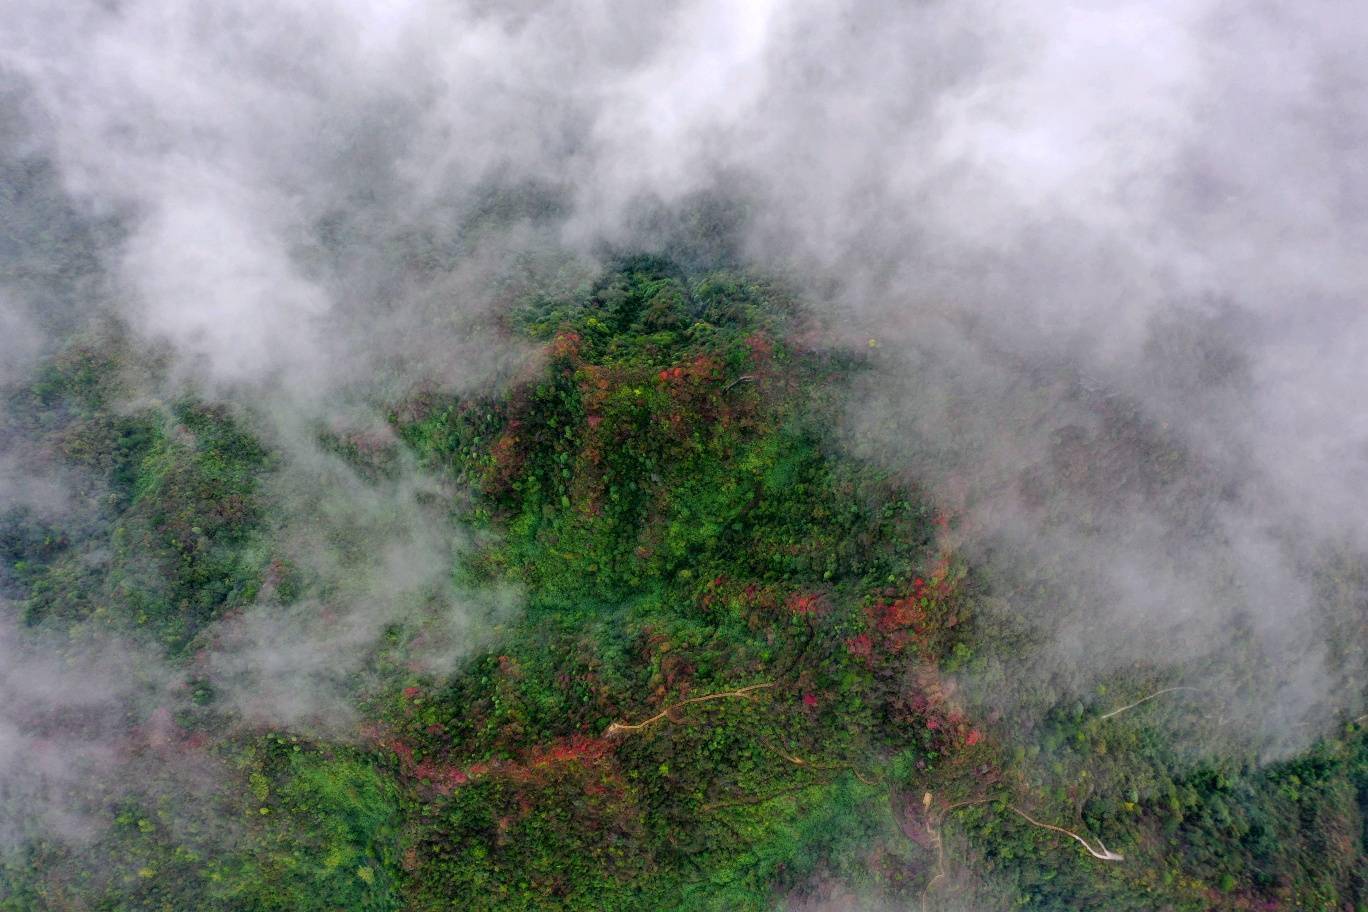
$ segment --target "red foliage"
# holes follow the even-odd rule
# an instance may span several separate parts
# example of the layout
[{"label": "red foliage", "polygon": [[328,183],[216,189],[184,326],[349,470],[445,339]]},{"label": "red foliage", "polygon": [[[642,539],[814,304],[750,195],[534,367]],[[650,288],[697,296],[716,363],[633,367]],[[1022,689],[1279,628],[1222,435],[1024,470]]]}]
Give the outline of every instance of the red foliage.
[{"label": "red foliage", "polygon": [[710,608],[715,604],[725,598],[724,587],[727,581],[725,576],[718,576],[710,581],[699,598],[699,606],[704,609]]},{"label": "red foliage", "polygon": [[953,698],[955,682],[942,679],[939,670],[941,626],[953,626],[957,620],[952,612],[957,583],[949,553],[944,553],[926,578],[916,577],[903,591],[891,586],[866,608],[867,631],[845,641],[849,654],[863,658],[866,665],[888,687],[890,713],[901,722],[921,725],[934,734],[934,741],[946,752],[971,747],[983,741],[983,732],[971,725]]},{"label": "red foliage", "polygon": [[466,772],[456,767],[439,765],[430,758],[426,758],[413,768],[411,775],[418,779],[433,783],[442,792],[448,792],[453,788],[468,783],[470,779]]},{"label": "red foliage", "polygon": [[877,645],[887,654],[899,654],[911,646],[925,662],[934,663],[936,658],[934,619],[928,612],[932,607],[943,603],[954,596],[955,583],[950,574],[950,556],[943,553],[934,568],[929,581],[920,577],[914,578],[908,593],[899,597],[896,589],[885,590],[884,598],[869,606],[866,612],[872,628],[879,636]]},{"label": "red foliage", "polygon": [[405,742],[399,739],[395,739],[383,745],[389,748],[399,759],[403,768],[410,768],[414,764],[412,747]]},{"label": "red foliage", "polygon": [[[688,373],[691,379],[700,381],[721,379],[723,369],[717,359],[705,354],[700,354],[694,358],[688,368]],[[683,369],[679,369],[681,377],[684,373]]]},{"label": "red foliage", "polygon": [[499,493],[509,490],[521,472],[526,457],[518,434],[519,424],[515,419],[492,445],[490,451],[493,464],[489,470],[485,480],[485,488],[488,493]]},{"label": "red foliage", "polygon": [[812,593],[794,593],[786,600],[786,607],[793,613],[800,616],[815,615],[822,612],[826,606],[825,600],[821,595]]},{"label": "red foliage", "polygon": [[[879,632],[886,634],[911,628],[921,627],[925,620],[925,614],[918,600],[912,596],[887,603],[876,603],[870,610],[874,622]],[[898,646],[892,651],[900,651],[902,642],[898,640]],[[889,638],[891,644],[897,638]]]},{"label": "red foliage", "polygon": [[558,358],[572,360],[578,359],[583,338],[578,333],[571,331],[564,331],[557,334],[550,345],[550,350],[553,357]]},{"label": "red foliage", "polygon": [[[401,775],[419,782],[440,794],[448,794],[454,789],[489,775],[500,775],[513,781],[534,785],[542,781],[547,770],[559,764],[578,763],[588,766],[599,763],[611,755],[616,745],[607,739],[577,734],[532,747],[520,761],[498,760],[476,762],[463,766],[447,762],[430,755],[416,761],[414,747],[401,738],[388,736],[378,725],[368,724],[362,728],[362,735],[379,747],[393,752],[399,763]],[[442,725],[428,727],[428,732],[442,731]]]},{"label": "red foliage", "polygon": [[753,360],[758,366],[768,361],[773,352],[773,345],[771,340],[762,333],[756,332],[751,334],[745,339],[745,343],[749,349]]},{"label": "red foliage", "polygon": [[554,741],[548,745],[533,747],[529,755],[527,766],[533,768],[544,767],[551,764],[569,762],[595,763],[610,755],[614,747],[613,743],[603,738],[592,738],[578,734]]}]

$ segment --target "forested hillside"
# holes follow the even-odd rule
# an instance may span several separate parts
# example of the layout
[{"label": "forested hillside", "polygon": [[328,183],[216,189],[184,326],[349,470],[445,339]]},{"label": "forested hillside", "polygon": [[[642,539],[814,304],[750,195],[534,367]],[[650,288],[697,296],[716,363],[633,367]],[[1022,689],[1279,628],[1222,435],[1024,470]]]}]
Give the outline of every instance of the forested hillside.
[{"label": "forested hillside", "polygon": [[[1224,718],[1231,695],[1203,680],[1201,664],[1112,667],[1079,692],[1070,680],[1012,670],[1048,660],[1041,634],[1013,610],[1020,593],[990,552],[961,550],[963,518],[912,474],[853,453],[841,431],[853,388],[873,375],[877,353],[840,344],[793,287],[746,273],[631,255],[581,282],[519,289],[498,329],[520,355],[507,376],[474,389],[379,380],[364,395],[385,421],[309,425],[311,487],[301,487],[298,450],[247,404],[203,390],[162,399],[165,359],[113,322],[87,328],[6,393],[5,459],[57,478],[70,502],[45,510],[35,489],[0,508],[1,673],[25,699],[0,711],[1,749],[27,751],[1,786],[0,910],[666,910],[868,909],[1368,910],[1368,720],[1343,718],[1295,736],[1296,749],[1267,759]],[[1345,650],[1361,649],[1362,567],[1352,559],[1327,558],[1316,572],[1326,622],[1342,625]],[[428,534],[460,540],[452,551],[427,548]],[[263,666],[278,684],[254,690]],[[234,652],[249,631],[256,651]]]}]

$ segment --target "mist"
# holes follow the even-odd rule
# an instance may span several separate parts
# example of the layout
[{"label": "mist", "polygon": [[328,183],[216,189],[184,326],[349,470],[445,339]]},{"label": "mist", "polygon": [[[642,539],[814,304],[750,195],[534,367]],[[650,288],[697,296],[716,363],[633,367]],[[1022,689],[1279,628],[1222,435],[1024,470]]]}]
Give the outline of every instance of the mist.
[{"label": "mist", "polygon": [[[0,240],[0,382],[13,383],[80,328],[113,319],[167,366],[129,408],[193,393],[229,403],[278,453],[272,491],[318,525],[277,531],[323,593],[284,608],[269,599],[207,631],[198,667],[248,719],[345,737],[377,639],[396,621],[435,623],[428,671],[450,670],[517,612],[517,594],[466,591],[451,576],[466,536],[425,496],[443,483],[408,462],[384,485],[366,484],[318,444],[319,427],[383,429],[383,403],[421,386],[461,392],[499,385],[536,357],[500,330],[500,317],[521,287],[582,280],[618,251],[659,249],[739,264],[795,287],[838,345],[863,353],[872,367],[848,394],[842,433],[851,450],[918,481],[954,516],[949,542],[994,571],[997,611],[1025,626],[1036,645],[1031,668],[993,668],[962,683],[982,704],[1014,712],[1009,678],[1029,675],[1081,696],[1124,669],[1206,688],[1264,758],[1284,755],[1363,705],[1365,631],[1328,626],[1316,583],[1318,555],[1368,549],[1368,310],[1368,167],[1357,153],[1368,139],[1368,16],[1346,4],[1186,0],[1152,3],[637,2],[233,3],[183,7],[154,0],[53,4],[6,0],[0,54],[5,231]],[[0,496],[46,512],[66,510],[76,484],[22,453],[0,452]],[[697,225],[718,213],[713,246],[697,244]],[[83,699],[79,679],[57,691]]]}]

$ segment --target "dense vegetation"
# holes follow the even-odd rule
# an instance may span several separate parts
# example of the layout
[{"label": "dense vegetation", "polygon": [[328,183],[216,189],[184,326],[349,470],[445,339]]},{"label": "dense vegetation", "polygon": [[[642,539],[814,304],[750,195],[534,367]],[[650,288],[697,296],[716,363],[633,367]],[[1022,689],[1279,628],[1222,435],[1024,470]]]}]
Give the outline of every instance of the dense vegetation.
[{"label": "dense vegetation", "polygon": [[[983,622],[990,587],[947,545],[951,518],[901,478],[844,454],[832,432],[842,384],[865,366],[854,356],[803,342],[803,310],[779,288],[737,274],[689,274],[668,260],[641,257],[572,292],[528,296],[509,317],[509,331],[537,343],[539,353],[506,388],[475,398],[419,387],[388,406],[397,446],[327,429],[318,438],[367,484],[382,484],[411,463],[450,486],[450,523],[474,534],[451,578],[469,590],[517,586],[523,605],[487,648],[441,673],[387,660],[359,698],[368,715],[348,738],[237,723],[195,664],[218,621],[255,602],[293,606],[310,593],[278,548],[277,458],[233,407],[194,400],[128,406],[129,349],[107,336],[73,345],[11,399],[9,436],[58,459],[96,501],[65,529],[13,508],[0,525],[3,584],[28,629],[80,643],[112,633],[151,643],[186,676],[187,699],[175,709],[129,702],[123,762],[137,777],[91,775],[69,794],[99,825],[74,842],[37,832],[8,851],[0,875],[0,909],[764,909],[816,902],[1055,909],[1368,909],[1368,741],[1353,723],[1296,758],[1260,768],[1244,757],[1184,758],[1171,749],[1155,705],[1106,719],[1103,713],[1173,683],[1139,678],[1091,701],[1042,692],[1042,724],[1021,732],[956,687],[961,672],[988,673],[982,654],[1031,648]],[[1070,831],[1126,860],[1098,860],[1065,832]],[[390,631],[399,650],[423,631]]]}]

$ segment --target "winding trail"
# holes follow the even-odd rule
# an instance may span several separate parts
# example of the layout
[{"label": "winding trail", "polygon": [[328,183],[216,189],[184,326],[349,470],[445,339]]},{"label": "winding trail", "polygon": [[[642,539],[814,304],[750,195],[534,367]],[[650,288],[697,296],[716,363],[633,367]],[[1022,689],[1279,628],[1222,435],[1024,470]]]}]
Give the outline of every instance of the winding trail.
[{"label": "winding trail", "polygon": [[1067,829],[1038,821],[1014,805],[1008,805],[1009,809],[1013,811],[1035,826],[1057,832],[1066,835],[1079,842],[1093,857],[1106,861],[1124,861],[1124,855],[1109,851],[1098,837],[1097,839],[1098,849],[1094,849],[1083,837]]},{"label": "winding trail", "polygon": [[[935,872],[923,889],[921,897],[921,908],[925,911],[930,894],[936,885],[948,875],[942,831],[944,821],[951,811],[964,807],[986,804],[1000,799],[993,797],[983,797],[964,800],[948,805],[937,813],[930,810],[931,793],[927,792],[922,802],[927,811],[925,828],[936,851],[937,857]],[[1104,861],[1115,862],[1124,861],[1124,855],[1113,852],[1105,847],[1100,838],[1096,838],[1097,848],[1093,847],[1084,837],[1068,829],[1039,821],[1014,805],[1005,806],[1035,826],[1068,836],[1078,842],[1093,857]]]},{"label": "winding trail", "polygon": [[778,747],[762,737],[761,743],[785,760],[799,767],[820,771],[848,771],[864,784],[872,786],[882,785],[882,782],[868,778],[852,763],[842,762],[824,763],[805,759]]},{"label": "winding trail", "polygon": [[754,692],[775,686],[774,682],[764,682],[733,690],[713,693],[685,699],[671,705],[652,716],[638,723],[612,722],[604,732],[604,737],[609,737],[630,732],[640,731],[666,718],[674,720],[672,713],[685,706],[714,700],[732,698],[750,700]]},{"label": "winding trail", "polygon": [[722,388],[721,392],[724,393],[742,382],[752,382],[756,379],[750,375],[742,375],[727,384]]},{"label": "winding trail", "polygon": [[929,837],[936,850],[937,858],[935,873],[928,881],[923,889],[921,897],[921,909],[926,910],[929,896],[936,884],[948,875],[948,866],[946,861],[944,843],[941,831],[944,820],[951,811],[963,807],[987,803],[998,799],[991,797],[984,797],[959,801],[951,804],[941,810],[937,815],[930,812],[931,793],[927,792],[923,799],[923,807],[927,810],[925,827]]}]

